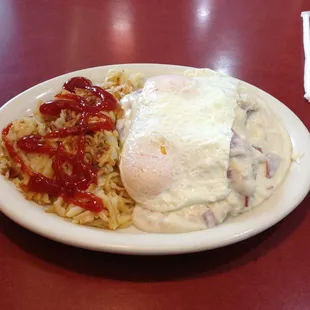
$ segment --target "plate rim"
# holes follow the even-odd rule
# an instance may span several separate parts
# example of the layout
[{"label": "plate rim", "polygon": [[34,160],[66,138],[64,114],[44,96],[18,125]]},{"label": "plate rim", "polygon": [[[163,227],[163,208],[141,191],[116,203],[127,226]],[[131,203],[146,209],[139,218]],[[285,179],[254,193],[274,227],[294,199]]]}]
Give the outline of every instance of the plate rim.
[{"label": "plate rim", "polygon": [[[143,233],[134,235],[137,242],[141,242],[141,236],[156,236],[157,239],[162,241],[161,248],[146,247],[129,244],[107,244],[103,242],[102,244],[93,243],[85,239],[77,240],[73,237],[69,238],[64,237],[61,233],[50,232],[50,229],[42,229],[42,225],[34,226],[12,209],[6,208],[2,197],[0,197],[0,210],[8,217],[18,224],[35,233],[52,240],[65,244],[91,250],[125,254],[155,255],[187,253],[213,249],[236,243],[251,237],[269,228],[279,222],[295,209],[302,201],[306,196],[310,188],[310,177],[309,175],[308,182],[292,205],[279,215],[275,216],[264,225],[231,236],[220,242],[214,242],[208,245],[195,243],[191,244],[188,241],[189,236],[198,235],[209,230],[178,234],[153,234]],[[161,68],[166,67],[183,70],[192,69],[198,69],[193,67],[169,64],[145,63],[129,63],[127,64],[116,64],[100,66],[82,69],[66,73],[52,78],[35,85],[25,90],[8,101],[0,108],[0,120],[3,112],[13,103],[29,93],[46,86],[56,81],[63,80],[75,75],[88,73],[94,70],[106,70],[121,67],[133,68],[138,67],[152,67]],[[291,115],[302,129],[308,134],[308,139],[307,143],[310,147],[309,131],[303,123],[291,109],[274,97],[263,90],[253,85],[243,81],[243,82],[257,90],[273,100],[278,102],[286,112]],[[184,237],[186,234],[186,247],[168,244],[165,242],[163,237],[180,236]],[[70,225],[82,230],[80,231],[99,229],[70,224]],[[116,234],[114,232],[99,230],[104,235]],[[63,222],[69,222],[55,215],[54,217]],[[13,184],[6,181],[11,186],[14,186],[14,191],[18,191]],[[45,215],[44,209],[37,205],[36,207],[41,209]],[[49,214],[45,216],[53,218],[53,215]],[[34,103],[37,98],[33,98]],[[122,236],[119,232],[117,235]],[[249,213],[253,212],[253,208]]]}]

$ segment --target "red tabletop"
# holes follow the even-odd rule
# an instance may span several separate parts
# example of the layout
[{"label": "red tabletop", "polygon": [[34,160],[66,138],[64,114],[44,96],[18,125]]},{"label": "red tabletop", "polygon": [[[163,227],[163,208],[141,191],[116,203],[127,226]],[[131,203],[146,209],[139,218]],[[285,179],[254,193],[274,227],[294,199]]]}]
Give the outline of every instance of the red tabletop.
[{"label": "red tabletop", "polygon": [[[210,68],[224,72],[249,82],[274,95],[294,111],[310,129],[310,104],[303,99],[303,61],[301,11],[310,9],[310,0],[93,0],[0,0],[0,100],[1,104],[25,89],[54,76],[82,68],[117,63],[143,62],[168,63]],[[264,309],[310,310],[310,215],[309,211],[310,195],[304,201],[292,214],[275,226],[257,236],[238,244],[215,250],[195,254],[165,257],[133,257],[92,252],[63,245],[40,237],[20,227],[1,214],[0,223],[0,308],[5,310],[52,309],[142,309]]]}]

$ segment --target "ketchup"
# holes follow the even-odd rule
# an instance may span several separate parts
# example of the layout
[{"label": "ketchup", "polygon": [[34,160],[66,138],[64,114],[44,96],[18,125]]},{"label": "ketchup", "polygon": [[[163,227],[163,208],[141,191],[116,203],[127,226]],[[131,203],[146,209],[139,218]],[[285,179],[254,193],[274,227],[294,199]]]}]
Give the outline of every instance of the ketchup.
[{"label": "ketchup", "polygon": [[[55,99],[44,103],[40,107],[40,112],[44,115],[58,117],[63,109],[69,110],[81,113],[81,117],[78,125],[53,131],[44,136],[38,134],[25,136],[17,141],[17,147],[26,153],[48,154],[53,160],[54,179],[52,179],[33,171],[23,160],[8,137],[12,124],[5,127],[2,132],[2,137],[5,146],[11,158],[20,167],[23,172],[29,175],[29,181],[27,185],[28,190],[39,193],[46,193],[53,196],[61,196],[67,203],[71,203],[94,212],[101,212],[104,208],[102,199],[86,191],[90,184],[96,184],[97,180],[97,169],[89,163],[85,161],[85,135],[94,132],[104,130],[112,131],[115,127],[111,118],[101,113],[103,111],[112,111],[117,109],[117,101],[110,93],[97,86],[93,86],[90,80],[83,77],[75,77],[65,82],[63,88],[71,93],[65,94],[58,94]],[[74,154],[68,153],[62,143],[58,142],[57,146],[52,146],[50,139],[70,137],[69,136],[75,137],[77,145],[77,152]],[[74,94],[75,88],[84,89],[88,91],[97,98],[96,103],[91,105],[85,98]],[[100,121],[93,123],[88,122],[91,116],[100,116]],[[70,174],[65,171],[65,166],[69,166],[72,172]]]}]

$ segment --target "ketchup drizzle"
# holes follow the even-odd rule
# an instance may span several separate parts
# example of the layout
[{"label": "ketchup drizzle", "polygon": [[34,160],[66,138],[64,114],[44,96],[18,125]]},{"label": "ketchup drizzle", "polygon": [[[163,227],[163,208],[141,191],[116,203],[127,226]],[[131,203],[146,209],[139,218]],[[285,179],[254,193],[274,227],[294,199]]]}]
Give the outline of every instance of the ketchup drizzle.
[{"label": "ketchup drizzle", "polygon": [[[102,200],[93,194],[86,191],[90,184],[96,184],[97,180],[97,169],[85,161],[85,135],[89,133],[104,130],[114,131],[114,125],[112,119],[100,112],[105,111],[112,111],[117,109],[117,101],[110,93],[97,86],[93,86],[90,80],[83,77],[75,77],[64,83],[63,88],[72,93],[66,94],[58,94],[55,99],[44,103],[40,107],[40,112],[44,115],[58,117],[63,109],[81,113],[81,118],[78,125],[53,131],[44,136],[38,134],[25,136],[17,141],[17,147],[26,153],[31,153],[46,154],[52,157],[53,161],[54,179],[49,178],[39,173],[33,172],[31,168],[27,166],[12,143],[8,138],[12,123],[5,127],[2,132],[2,139],[7,150],[11,158],[21,169],[24,173],[28,174],[30,178],[27,187],[28,190],[39,193],[46,193],[53,196],[61,196],[66,202],[74,204],[88,210],[95,212],[99,212],[103,210],[104,206]],[[62,143],[59,141],[57,147],[53,147],[49,140],[57,138],[64,138],[70,136],[75,137],[77,144],[77,150],[76,154],[68,153]],[[76,88],[84,89],[88,91],[98,98],[96,104],[91,104],[84,98],[73,93]],[[92,116],[100,116],[100,122],[90,123],[88,119]],[[65,166],[71,167],[71,172],[69,175],[65,170]]]}]

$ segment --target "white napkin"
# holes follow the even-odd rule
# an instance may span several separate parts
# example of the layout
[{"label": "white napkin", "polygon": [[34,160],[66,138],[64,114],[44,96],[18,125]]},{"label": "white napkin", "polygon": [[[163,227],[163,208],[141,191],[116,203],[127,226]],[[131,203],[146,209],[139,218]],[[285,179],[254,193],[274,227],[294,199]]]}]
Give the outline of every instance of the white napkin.
[{"label": "white napkin", "polygon": [[310,103],[310,22],[309,24],[310,16],[310,11],[302,12],[302,14],[301,15],[303,19],[303,41],[305,58],[304,73],[304,81],[305,97]]}]

